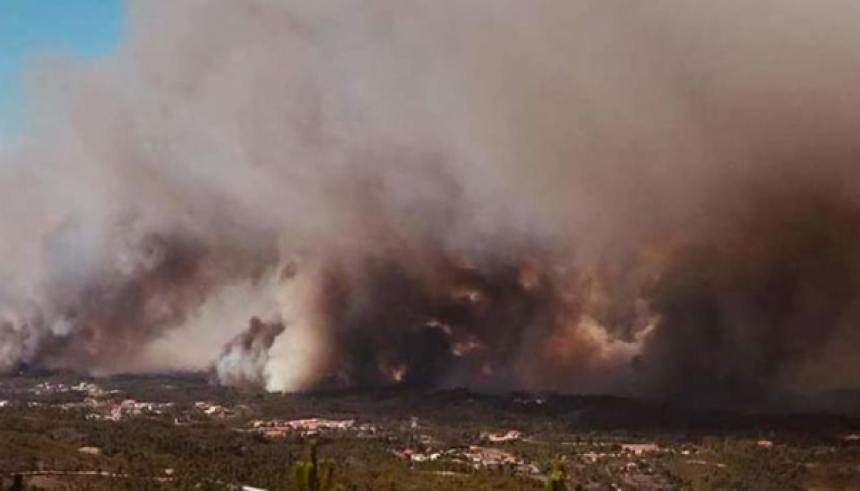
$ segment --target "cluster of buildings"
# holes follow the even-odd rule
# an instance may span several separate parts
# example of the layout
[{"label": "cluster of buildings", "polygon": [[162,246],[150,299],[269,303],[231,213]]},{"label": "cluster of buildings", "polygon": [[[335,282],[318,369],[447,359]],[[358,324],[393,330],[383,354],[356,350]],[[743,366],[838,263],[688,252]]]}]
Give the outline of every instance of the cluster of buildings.
[{"label": "cluster of buildings", "polygon": [[321,418],[307,418],[309,419],[286,420],[261,420],[253,421],[250,425],[250,431],[256,432],[272,438],[282,438],[292,433],[304,435],[314,435],[326,432],[351,432],[356,433],[360,436],[368,436],[376,433],[377,429],[372,425],[356,425],[355,420],[333,420]]},{"label": "cluster of buildings", "polygon": [[[128,399],[118,402],[107,399],[87,398],[82,406],[91,410],[87,417],[91,420],[111,421],[117,422],[129,417],[146,416],[160,416],[176,412],[176,404],[171,402],[166,403],[144,402]],[[207,401],[198,401],[193,404],[191,414],[175,415],[174,424],[182,424],[187,421],[189,416],[198,415],[205,417],[224,420],[234,417],[238,414],[236,410]]]},{"label": "cluster of buildings", "polygon": [[[536,465],[525,461],[506,450],[485,445],[514,442],[523,439],[524,435],[520,431],[513,429],[501,432],[484,431],[480,435],[481,445],[456,446],[441,450],[437,449],[442,445],[426,435],[416,433],[418,428],[417,419],[413,418],[411,428],[413,433],[410,437],[409,447],[404,450],[392,452],[397,456],[415,463],[434,462],[439,461],[471,467],[475,469],[490,469],[497,470],[504,469],[523,474],[537,474],[541,471]],[[417,447],[412,445],[418,443]]]},{"label": "cluster of buildings", "polygon": [[224,406],[207,401],[196,401],[193,406],[194,410],[205,416],[221,420],[232,418],[238,415],[238,411]]},{"label": "cluster of buildings", "polygon": [[623,443],[619,446],[611,445],[604,451],[591,450],[580,454],[582,461],[589,463],[595,463],[603,459],[609,458],[630,457],[630,456],[641,457],[650,454],[664,453],[667,450],[654,443]]},{"label": "cluster of buildings", "polygon": [[102,400],[93,398],[89,398],[84,401],[84,406],[91,410],[86,419],[100,421],[110,421],[117,422],[129,417],[148,415],[162,415],[175,406],[175,403],[165,403],[139,402],[132,399],[126,399],[119,403],[109,400]]},{"label": "cluster of buildings", "polygon": [[662,451],[661,447],[655,443],[626,443],[621,445],[621,452],[638,456],[641,456],[645,454],[657,453]]},{"label": "cluster of buildings", "polygon": [[519,440],[522,438],[522,433],[513,429],[506,432],[501,433],[485,432],[481,433],[481,438],[491,443],[500,443],[511,442]]},{"label": "cluster of buildings", "polygon": [[538,466],[522,459],[503,449],[479,446],[469,446],[467,447],[456,447],[444,450],[433,450],[421,451],[410,448],[400,451],[394,451],[395,455],[415,463],[434,462],[440,461],[472,467],[474,469],[489,469],[493,470],[508,469],[514,472],[525,474],[539,474],[540,470]]},{"label": "cluster of buildings", "polygon": [[102,397],[119,393],[117,390],[110,391],[106,391],[94,383],[88,382],[81,382],[77,384],[71,384],[43,382],[31,387],[30,392],[36,395],[46,395],[77,392],[75,393],[83,393],[90,397]]},{"label": "cluster of buildings", "polygon": [[[26,390],[36,396],[76,393],[84,395],[83,402],[66,402],[55,405],[65,410],[83,410],[87,412],[87,419],[97,421],[110,421],[117,422],[129,417],[146,416],[157,416],[175,413],[176,404],[172,402],[161,403],[155,402],[143,402],[132,399],[120,399],[122,392],[118,390],[106,390],[91,382],[82,382],[75,384],[69,384],[50,382],[42,382]],[[196,416],[223,420],[237,416],[240,408],[233,409],[208,401],[198,401],[193,404],[190,412],[185,411],[181,415],[177,413],[174,422],[180,424]],[[45,406],[43,402],[27,401],[27,407],[34,407]],[[0,408],[8,406],[11,402],[3,399],[0,403]]]}]

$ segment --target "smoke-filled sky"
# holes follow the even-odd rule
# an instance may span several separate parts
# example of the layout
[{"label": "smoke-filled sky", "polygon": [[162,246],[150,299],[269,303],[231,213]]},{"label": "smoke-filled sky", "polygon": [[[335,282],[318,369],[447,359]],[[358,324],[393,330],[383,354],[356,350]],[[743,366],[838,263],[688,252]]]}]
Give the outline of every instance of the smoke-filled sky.
[{"label": "smoke-filled sky", "polygon": [[135,371],[211,370],[217,382],[279,390],[394,385],[628,393],[723,402],[860,383],[860,170],[856,137],[860,122],[860,5],[850,0],[725,2],[592,0],[281,0],[139,1],[124,3],[126,35],[109,53],[94,60],[55,56],[31,64],[28,126],[15,149],[0,157],[0,367],[42,366],[101,374]]}]

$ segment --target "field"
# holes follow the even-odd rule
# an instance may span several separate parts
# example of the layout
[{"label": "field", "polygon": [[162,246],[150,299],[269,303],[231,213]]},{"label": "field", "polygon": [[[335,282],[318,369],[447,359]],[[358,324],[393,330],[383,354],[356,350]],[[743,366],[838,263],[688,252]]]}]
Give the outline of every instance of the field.
[{"label": "field", "polygon": [[0,470],[7,490],[17,475],[29,489],[151,490],[294,489],[294,464],[305,459],[312,443],[333,468],[335,482],[345,490],[542,490],[554,459],[563,457],[566,487],[572,490],[860,490],[860,419],[824,414],[729,412],[681,410],[670,405],[611,397],[581,397],[540,394],[479,395],[463,390],[416,392],[397,389],[293,395],[243,392],[211,385],[203,375],[117,377],[93,380],[53,373],[0,379]]}]

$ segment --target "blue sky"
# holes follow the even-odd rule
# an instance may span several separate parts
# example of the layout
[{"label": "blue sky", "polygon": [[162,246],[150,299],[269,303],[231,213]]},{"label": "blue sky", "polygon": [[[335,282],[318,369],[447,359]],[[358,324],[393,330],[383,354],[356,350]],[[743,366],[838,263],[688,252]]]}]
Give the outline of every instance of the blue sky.
[{"label": "blue sky", "polygon": [[20,126],[26,112],[23,87],[25,68],[34,55],[48,53],[61,53],[90,58],[99,56],[108,52],[121,41],[124,29],[122,0],[0,0],[0,135],[11,132]]}]

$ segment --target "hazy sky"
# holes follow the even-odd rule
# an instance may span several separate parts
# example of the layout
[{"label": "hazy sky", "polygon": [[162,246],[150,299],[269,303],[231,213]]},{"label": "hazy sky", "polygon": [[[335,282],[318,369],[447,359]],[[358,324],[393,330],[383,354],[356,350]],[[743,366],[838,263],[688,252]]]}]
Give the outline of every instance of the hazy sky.
[{"label": "hazy sky", "polygon": [[121,0],[0,0],[0,137],[20,127],[25,107],[25,74],[28,63],[39,55],[62,53],[88,57],[94,57],[109,51],[123,35],[122,9]]}]

